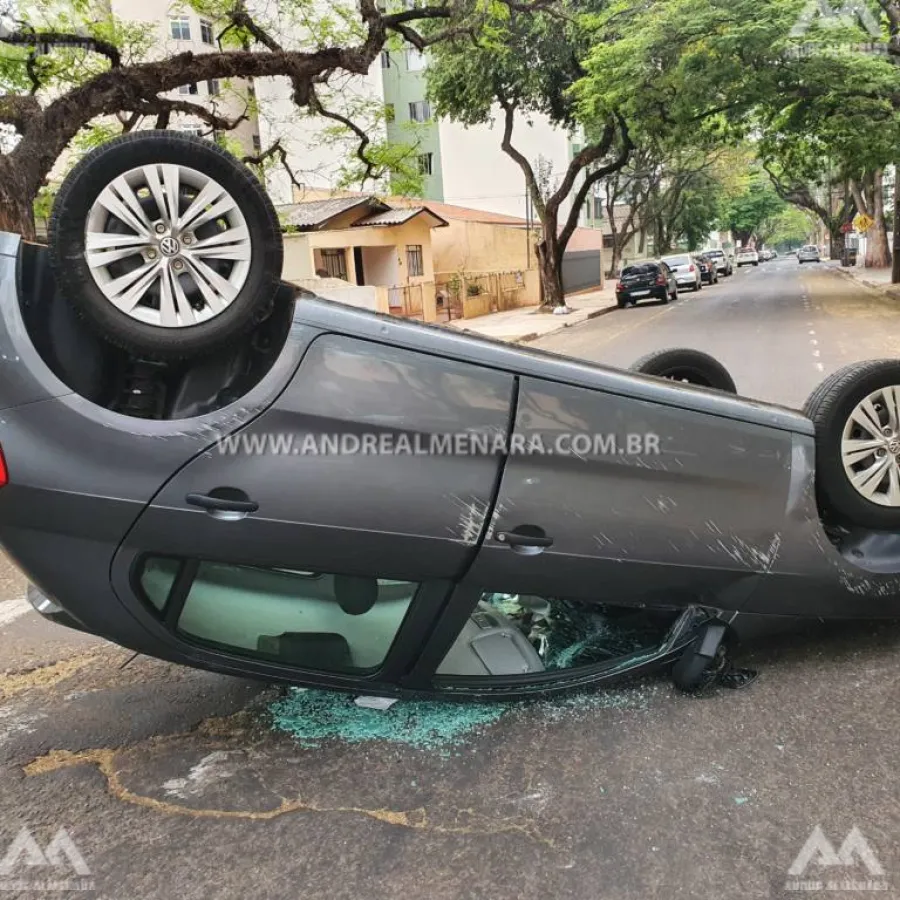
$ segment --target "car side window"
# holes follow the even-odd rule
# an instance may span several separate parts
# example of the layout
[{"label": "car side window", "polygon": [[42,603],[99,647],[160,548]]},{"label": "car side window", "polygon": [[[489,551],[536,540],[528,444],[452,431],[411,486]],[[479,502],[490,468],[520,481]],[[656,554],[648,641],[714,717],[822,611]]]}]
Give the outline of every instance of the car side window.
[{"label": "car side window", "polygon": [[335,672],[375,671],[384,662],[416,593],[418,583],[367,577],[317,573],[283,568],[265,568],[200,561],[179,611],[169,606],[183,601],[172,593],[175,560],[150,557],[144,562],[139,579],[145,597],[183,637],[226,651],[312,670]]},{"label": "car side window", "polygon": [[497,677],[520,676],[608,664],[652,650],[661,643],[677,617],[677,612],[660,613],[571,599],[486,591],[436,672],[438,676],[475,677],[492,676]]}]

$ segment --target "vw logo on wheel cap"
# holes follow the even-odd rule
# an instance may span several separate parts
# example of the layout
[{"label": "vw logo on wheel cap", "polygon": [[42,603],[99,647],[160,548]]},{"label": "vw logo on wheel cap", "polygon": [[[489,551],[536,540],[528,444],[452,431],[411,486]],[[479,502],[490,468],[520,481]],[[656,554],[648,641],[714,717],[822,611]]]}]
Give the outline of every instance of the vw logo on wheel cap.
[{"label": "vw logo on wheel cap", "polygon": [[176,255],[180,250],[180,244],[178,240],[171,236],[166,236],[161,239],[159,244],[161,252],[166,256],[169,257]]},{"label": "vw logo on wheel cap", "polygon": [[888,449],[891,453],[895,455],[900,454],[900,439],[895,438],[890,440],[888,444]]}]

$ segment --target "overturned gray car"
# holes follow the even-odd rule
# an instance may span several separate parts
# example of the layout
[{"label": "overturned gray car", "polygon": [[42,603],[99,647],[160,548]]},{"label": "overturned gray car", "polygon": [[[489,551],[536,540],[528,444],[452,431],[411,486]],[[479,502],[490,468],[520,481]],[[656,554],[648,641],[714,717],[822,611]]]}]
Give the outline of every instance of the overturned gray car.
[{"label": "overturned gray car", "polygon": [[29,578],[34,608],[51,618],[149,655],[222,672],[372,694],[502,698],[573,688],[672,663],[676,683],[690,690],[728,673],[727,651],[736,616],[852,617],[900,617],[900,362],[857,364],[826,379],[801,412],[743,399],[717,361],[684,349],[654,354],[631,372],[596,366],[315,299],[281,282],[281,238],[274,210],[250,172],[211,143],[172,133],[143,133],[108,143],[80,162],[58,195],[48,248],[0,234],[0,542]]}]

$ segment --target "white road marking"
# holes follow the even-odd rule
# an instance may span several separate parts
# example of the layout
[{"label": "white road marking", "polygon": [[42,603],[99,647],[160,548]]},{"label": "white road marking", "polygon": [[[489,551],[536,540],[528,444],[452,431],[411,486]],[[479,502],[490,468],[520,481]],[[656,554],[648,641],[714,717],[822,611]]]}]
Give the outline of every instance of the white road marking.
[{"label": "white road marking", "polygon": [[0,603],[0,628],[10,624],[18,618],[32,610],[31,604],[24,598],[20,598]]}]

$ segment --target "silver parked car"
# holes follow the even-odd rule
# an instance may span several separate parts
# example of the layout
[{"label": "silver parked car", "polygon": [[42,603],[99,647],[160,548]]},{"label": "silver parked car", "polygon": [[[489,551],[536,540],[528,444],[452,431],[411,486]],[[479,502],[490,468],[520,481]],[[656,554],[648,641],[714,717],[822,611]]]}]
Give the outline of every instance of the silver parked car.
[{"label": "silver parked car", "polygon": [[702,274],[699,266],[689,253],[661,257],[662,261],[667,265],[674,275],[678,289],[685,288],[694,291],[699,291],[702,287]]},{"label": "silver parked car", "polygon": [[316,299],[279,280],[282,250],[274,214],[252,173],[208,141],[167,133],[132,134],[98,148],[75,167],[58,195],[48,248],[0,233],[0,544],[28,577],[34,608],[49,618],[153,656],[220,672],[372,694],[503,698],[568,689],[671,663],[676,683],[689,690],[723,674],[732,622],[743,613],[799,617],[900,618],[900,361],[859,362],[827,378],[800,412],[740,397],[725,367],[700,351],[677,349],[652,353],[627,372]]},{"label": "silver parked car", "polygon": [[807,245],[798,250],[798,260],[800,264],[807,262],[820,262],[820,255],[818,247],[814,245]]}]

